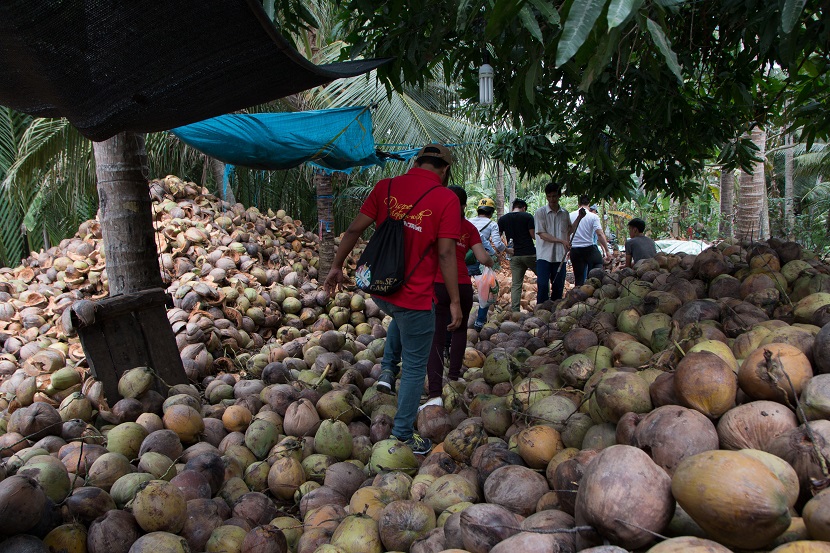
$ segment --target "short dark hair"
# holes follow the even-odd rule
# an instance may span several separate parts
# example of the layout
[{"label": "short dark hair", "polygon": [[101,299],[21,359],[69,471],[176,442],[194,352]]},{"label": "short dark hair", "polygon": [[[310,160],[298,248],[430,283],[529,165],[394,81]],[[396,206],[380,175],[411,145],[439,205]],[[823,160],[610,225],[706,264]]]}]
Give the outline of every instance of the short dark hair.
[{"label": "short dark hair", "polygon": [[640,233],[643,233],[645,229],[646,225],[644,221],[639,218],[635,218],[630,221],[629,220],[628,226],[637,228]]},{"label": "short dark hair", "polygon": [[557,184],[553,180],[546,185],[544,190],[546,195],[555,192],[559,193],[561,196],[561,185]]},{"label": "short dark hair", "polygon": [[580,195],[578,201],[580,206],[581,205],[587,205],[590,203],[590,199],[588,195],[582,194],[584,195]]},{"label": "short dark hair", "polygon": [[512,209],[518,208],[522,208],[526,209],[528,206],[527,202],[522,199],[518,198],[517,198],[513,201],[512,205]]},{"label": "short dark hair", "polygon": [[452,185],[447,188],[455,193],[458,198],[460,203],[462,207],[466,205],[467,201],[467,194],[465,190],[460,186]]}]

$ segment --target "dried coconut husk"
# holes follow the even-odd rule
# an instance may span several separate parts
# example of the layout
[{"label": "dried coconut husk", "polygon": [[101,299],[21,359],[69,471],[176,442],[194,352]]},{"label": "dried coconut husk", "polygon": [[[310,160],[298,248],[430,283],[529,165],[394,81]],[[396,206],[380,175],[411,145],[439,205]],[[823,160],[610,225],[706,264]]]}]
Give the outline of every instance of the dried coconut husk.
[{"label": "dried coconut husk", "polygon": [[720,447],[728,450],[755,449],[766,451],[771,442],[782,434],[794,429],[798,426],[796,415],[787,407],[779,403],[766,400],[759,400],[740,405],[726,412],[718,422],[717,429]]}]

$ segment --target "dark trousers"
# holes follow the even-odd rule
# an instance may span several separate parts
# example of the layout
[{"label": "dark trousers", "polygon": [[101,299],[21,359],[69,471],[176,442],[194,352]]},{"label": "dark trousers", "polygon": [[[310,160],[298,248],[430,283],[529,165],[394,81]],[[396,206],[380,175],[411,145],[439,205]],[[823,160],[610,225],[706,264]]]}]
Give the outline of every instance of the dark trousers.
[{"label": "dark trousers", "polygon": [[602,268],[603,264],[603,258],[596,245],[582,247],[572,247],[570,251],[570,256],[574,274],[575,284],[577,286],[583,285],[590,270],[596,268]]},{"label": "dark trousers", "polygon": [[537,285],[537,305],[551,299],[557,300],[562,299],[564,291],[566,269],[561,267],[564,262],[550,262],[545,260],[537,259],[536,263]]},{"label": "dark trousers", "polygon": [[[443,352],[447,339],[447,325],[451,322],[450,305],[450,299],[444,283],[434,283],[435,303],[435,328],[427,366],[429,398],[441,397],[443,384]],[[461,375],[461,371],[467,340],[467,321],[473,305],[473,292],[471,284],[458,284],[462,314],[462,323],[460,327],[451,333],[450,349],[449,380],[457,380]]]}]

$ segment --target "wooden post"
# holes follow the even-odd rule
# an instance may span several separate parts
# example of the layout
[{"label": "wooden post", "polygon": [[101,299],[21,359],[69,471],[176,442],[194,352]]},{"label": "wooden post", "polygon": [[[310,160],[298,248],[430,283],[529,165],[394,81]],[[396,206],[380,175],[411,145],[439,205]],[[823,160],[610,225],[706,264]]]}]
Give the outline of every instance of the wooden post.
[{"label": "wooden post", "polygon": [[170,386],[187,383],[180,355],[174,339],[169,339],[172,332],[166,313],[166,307],[173,307],[172,298],[160,288],[155,288],[94,301],[93,316],[91,320],[81,301],[72,305],[70,315],[73,328],[77,331],[93,376],[103,383],[105,395],[110,406],[122,398],[118,392],[118,380],[125,371],[140,366],[150,367],[157,375],[157,390],[165,396]]}]

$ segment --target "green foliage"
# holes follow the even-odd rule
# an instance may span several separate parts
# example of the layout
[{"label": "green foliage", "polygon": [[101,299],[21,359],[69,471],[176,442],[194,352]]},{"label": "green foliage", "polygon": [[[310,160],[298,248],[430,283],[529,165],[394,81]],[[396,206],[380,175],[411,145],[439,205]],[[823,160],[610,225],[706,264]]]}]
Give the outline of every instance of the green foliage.
[{"label": "green foliage", "polygon": [[[405,84],[421,84],[430,68],[441,65],[446,79],[459,84],[463,98],[474,102],[477,95],[477,67],[486,60],[495,67],[495,104],[488,114],[498,127],[509,120],[516,136],[496,136],[495,150],[505,149],[515,137],[516,158],[528,161],[519,167],[525,175],[547,174],[564,181],[571,180],[572,163],[591,173],[591,187],[599,182],[615,197],[623,197],[632,189],[628,174],[640,173],[646,190],[684,197],[696,192],[690,185],[704,170],[703,160],[719,157],[730,167],[749,166],[754,154],[741,137],[752,124],[765,121],[768,113],[781,113],[788,104],[808,138],[826,136],[830,129],[830,97],[823,73],[814,70],[827,55],[830,27],[825,24],[824,4],[815,0],[731,0],[725,1],[558,0],[550,3],[498,0],[476,3],[465,0],[378,3],[365,0],[341,0],[343,25],[350,30],[351,54],[396,58],[394,63],[379,70],[390,89],[401,90]],[[554,122],[566,123],[570,131],[553,134],[537,131]],[[526,138],[535,135],[547,137],[532,154]],[[769,67],[783,67],[786,81],[771,73]],[[791,102],[794,93],[811,103],[803,106]]]}]

